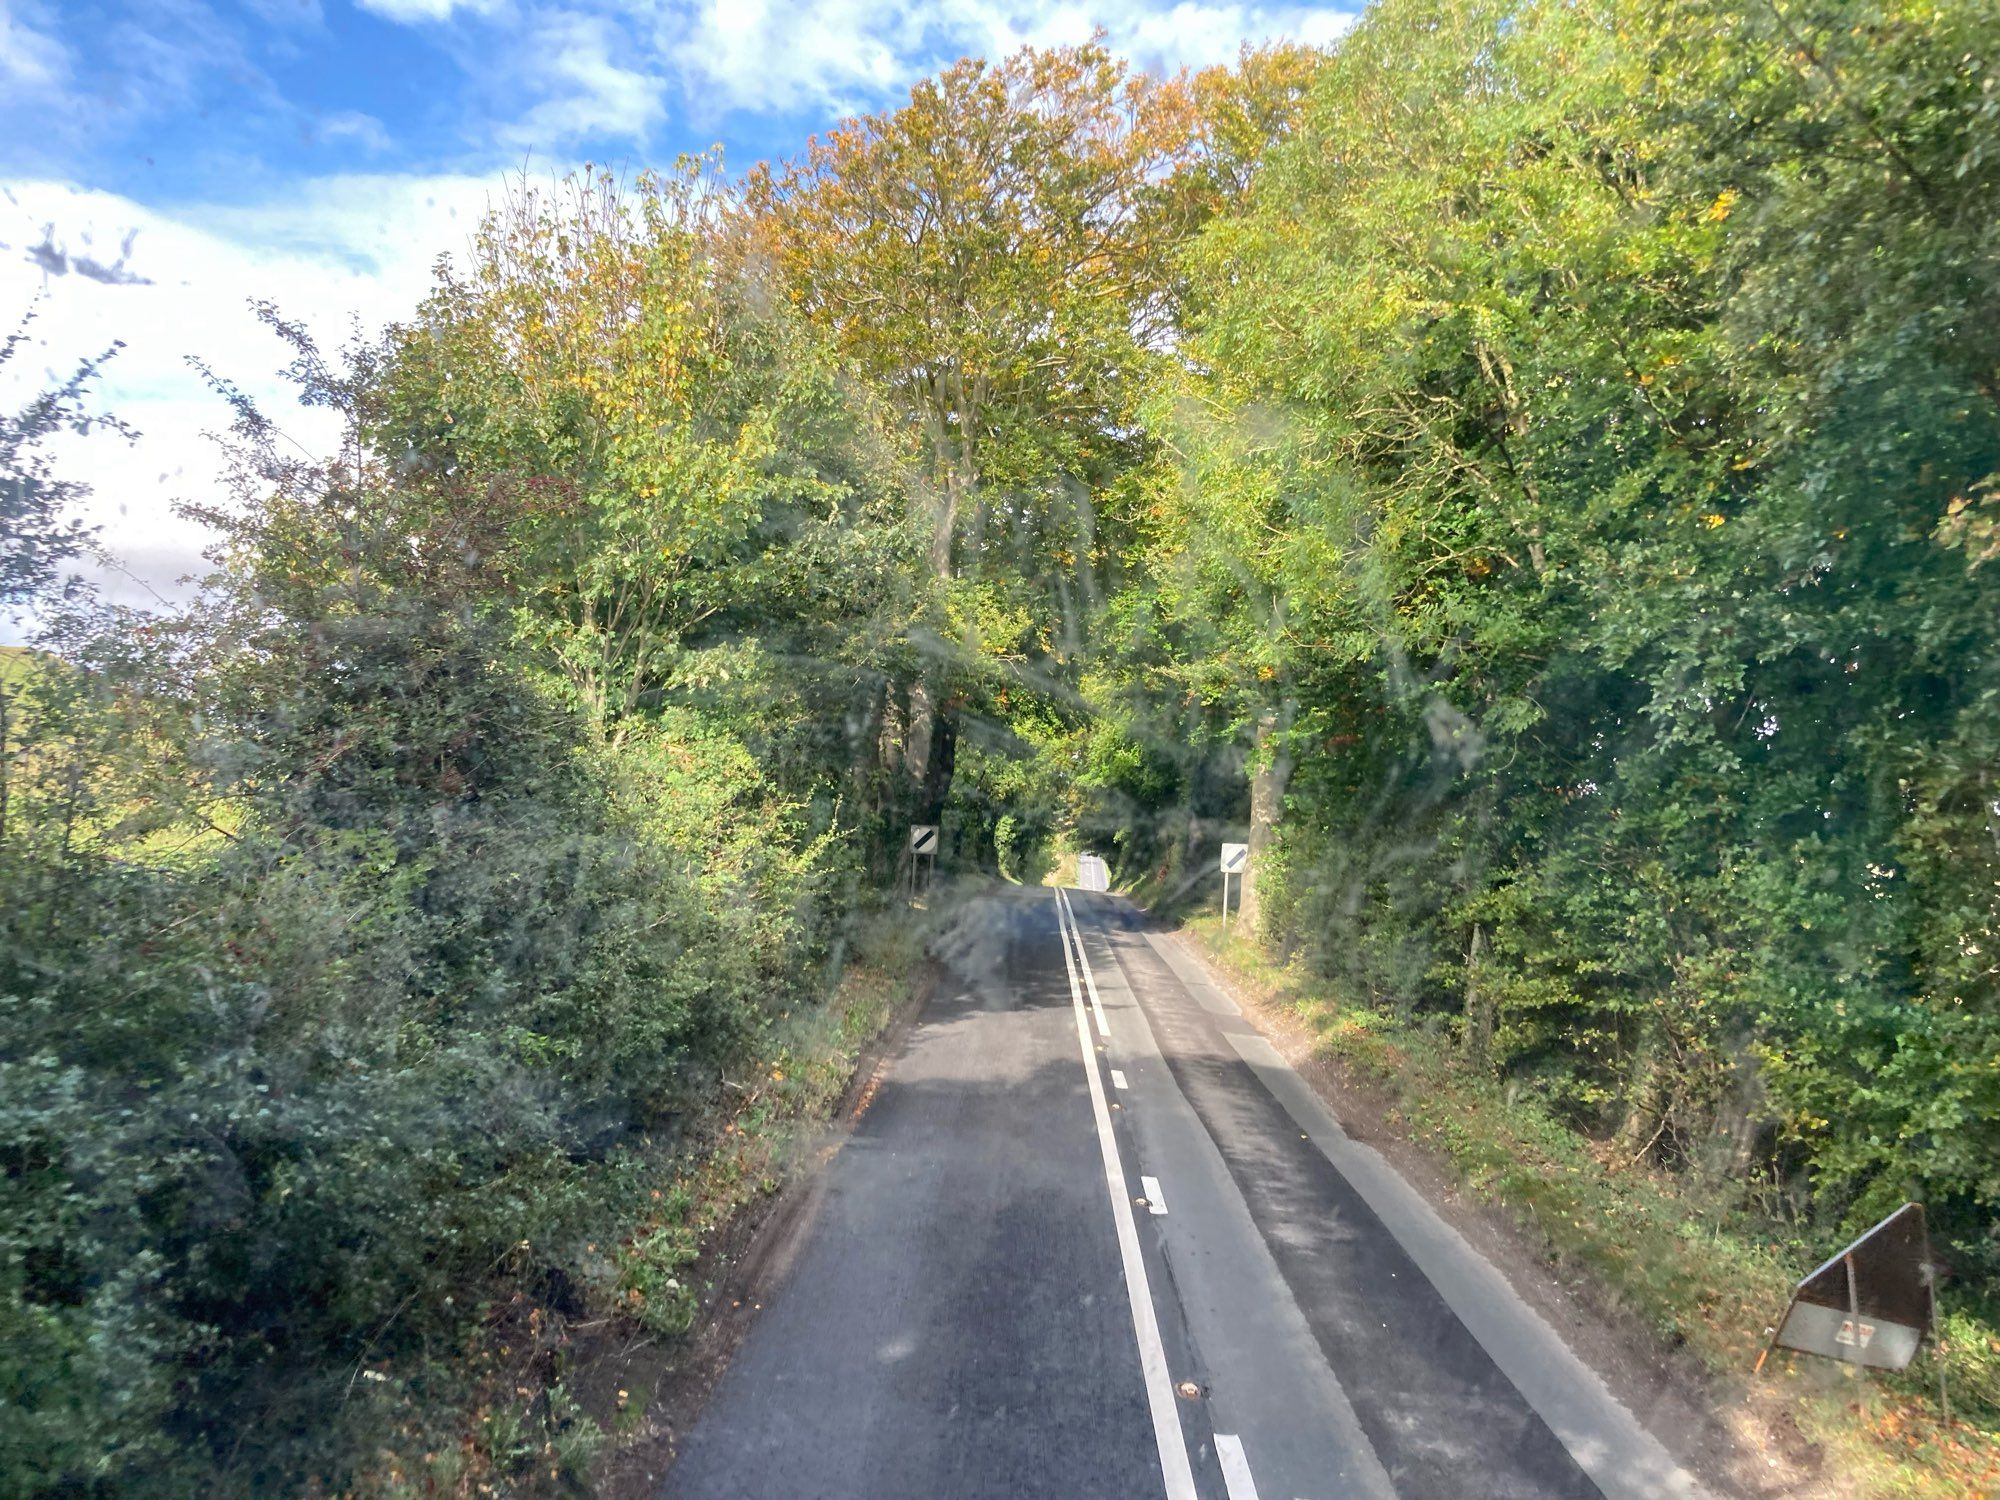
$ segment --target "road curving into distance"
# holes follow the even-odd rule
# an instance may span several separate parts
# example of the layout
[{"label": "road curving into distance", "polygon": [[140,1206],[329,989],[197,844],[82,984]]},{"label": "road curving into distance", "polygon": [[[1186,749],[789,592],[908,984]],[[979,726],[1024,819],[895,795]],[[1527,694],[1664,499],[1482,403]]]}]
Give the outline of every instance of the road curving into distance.
[{"label": "road curving into distance", "polygon": [[944,947],[949,974],[884,1076],[872,1106],[822,1175],[782,1277],[669,1472],[663,1494],[695,1500],[941,1500],[945,1497],[1164,1497],[1168,1500],[1522,1500],[1699,1496],[1699,1487],[1506,1283],[1374,1151],[1353,1141],[1177,939],[1149,931],[1131,905],[1108,893],[1024,888],[972,901]]}]

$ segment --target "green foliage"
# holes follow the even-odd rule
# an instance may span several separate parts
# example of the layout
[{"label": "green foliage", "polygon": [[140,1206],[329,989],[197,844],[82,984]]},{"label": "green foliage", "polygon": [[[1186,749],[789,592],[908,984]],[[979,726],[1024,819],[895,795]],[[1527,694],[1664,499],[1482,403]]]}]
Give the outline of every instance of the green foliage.
[{"label": "green foliage", "polygon": [[[854,1040],[824,1008],[863,890],[890,882],[911,820],[943,819],[949,856],[1029,881],[1079,846],[1171,904],[1251,815],[1258,925],[1342,1000],[1341,1045],[1467,1083],[1476,1110],[1416,1112],[1466,1170],[1660,1310],[1692,1297],[1685,1219],[1629,1202],[1620,1173],[1664,1168],[1715,1217],[1809,1254],[1910,1196],[1926,1200],[1959,1279],[1947,1298],[1968,1392],[1990,1386],[1976,1306],[2000,1280],[2000,655],[2000,17],[1989,0],[1382,0],[1327,58],[1281,48],[1190,79],[1142,79],[1095,45],[959,66],[738,186],[702,159],[621,190],[600,176],[509,197],[409,322],[336,364],[280,319],[304,398],[348,419],[335,461],[298,460],[232,387],[242,481],[211,590],[184,614],[142,621],[64,605],[60,565],[86,543],[42,440],[83,421],[80,377],[0,423],[0,605],[40,608],[49,649],[0,663],[0,1488],[116,1494],[371,1483],[353,1458],[409,1402],[513,1290],[614,1303],[658,1333],[685,1327],[700,1235],[772,1177],[780,1123],[827,1095]],[[482,1470],[510,1482],[583,1464],[601,1435],[548,1391],[483,1407]],[[752,1059],[762,1068],[712,1178],[654,1200],[648,1175]],[[472,1482],[456,1447],[425,1482]]]},{"label": "green foliage", "polygon": [[[511,255],[583,242],[588,255],[533,286],[579,321],[605,292],[586,278],[626,249],[652,272],[634,325],[579,351],[479,366],[528,292],[493,262],[476,290],[447,286],[419,324],[337,368],[285,323],[303,395],[349,417],[348,444],[326,465],[286,457],[269,421],[235,395],[242,504],[208,517],[226,532],[225,565],[195,608],[152,621],[50,606],[50,655],[9,659],[5,853],[0,872],[0,1488],[149,1494],[371,1482],[352,1467],[397,1406],[400,1376],[474,1340],[491,1303],[521,1284],[615,1296],[593,1247],[628,1221],[649,1169],[714,1102],[729,1068],[770,1051],[781,1018],[815,1009],[839,969],[855,892],[853,748],[841,716],[900,645],[895,613],[908,590],[895,477],[867,455],[869,417],[782,315],[712,263],[697,228],[653,214],[643,249],[616,241],[627,221],[565,222],[516,209]],[[561,1441],[581,1463],[591,1435],[554,1411],[488,1406],[480,1462],[507,1475]],[[654,1325],[685,1324],[691,1294],[652,1301]],[[662,390],[637,383],[679,361],[691,372]]]},{"label": "green foliage", "polygon": [[710,165],[696,160],[669,178],[644,177],[622,194],[605,179],[582,180],[551,196],[522,189],[487,223],[469,276],[446,274],[415,320],[397,331],[359,400],[370,445],[429,475],[430,524],[476,553],[483,580],[514,600],[517,628],[553,669],[553,686],[614,740],[632,718],[678,700],[730,716],[797,791],[824,774],[826,721],[843,719],[880,676],[909,666],[908,625],[923,603],[901,473],[880,433],[879,411],[789,308],[738,227],[722,220]]},{"label": "green foliage", "polygon": [[1465,1050],[1625,1152],[1739,1187],[1771,1179],[1821,1244],[1921,1196],[1969,1280],[2000,1275],[2000,993],[1992,984],[1995,649],[1988,509],[2000,453],[1995,14],[1986,0],[1573,5],[1389,0],[1344,41],[1242,213],[1216,221],[1188,253],[1198,309],[1190,371],[1153,412],[1172,449],[1146,609],[1174,650],[1138,641],[1129,675],[1153,699],[1203,703],[1222,734],[1275,692],[1296,762],[1282,859],[1281,931],[1353,995],[1450,1025]]},{"label": "green foliage", "polygon": [[[691,824],[714,808],[661,810],[661,789],[606,789],[572,720],[501,663],[505,634],[399,598],[267,620],[295,646],[281,653],[226,635],[232,666],[181,683],[182,704],[202,703],[200,728],[175,747],[200,806],[229,805],[232,827],[212,857],[184,869],[136,858],[103,805],[130,789],[89,752],[143,664],[92,665],[90,693],[66,709],[45,696],[32,755],[48,765],[16,806],[46,786],[90,788],[74,810],[24,806],[8,848],[0,1067],[5,1107],[7,1367],[37,1384],[8,1403],[7,1472],[31,1489],[86,1475],[165,1489],[212,1465],[235,1484],[260,1485],[340,1457],[339,1392],[360,1363],[452,1339],[509,1246],[562,1266],[632,1153],[707,1093],[711,1076],[787,997],[805,1001],[828,930],[803,895],[819,871],[737,762],[725,823],[738,847],[761,836],[792,852],[704,871]],[[717,776],[728,749],[664,730],[646,751]],[[203,660],[222,644],[183,637],[173,644]],[[237,1441],[259,1411],[273,1440]],[[144,686],[153,709],[171,687],[157,678]],[[275,1438],[314,1433],[302,1451]]]},{"label": "green foliage", "polygon": [[[91,415],[81,398],[117,347],[101,356],[83,362],[66,382],[40,392],[17,411],[0,413],[0,609],[13,610],[38,598],[57,584],[62,566],[91,545],[95,532],[77,520],[72,512],[85,491],[81,485],[58,475],[45,447],[50,438],[66,431],[79,436],[104,429],[130,438],[132,432],[115,418]],[[32,312],[0,341],[0,372],[28,346]]]}]

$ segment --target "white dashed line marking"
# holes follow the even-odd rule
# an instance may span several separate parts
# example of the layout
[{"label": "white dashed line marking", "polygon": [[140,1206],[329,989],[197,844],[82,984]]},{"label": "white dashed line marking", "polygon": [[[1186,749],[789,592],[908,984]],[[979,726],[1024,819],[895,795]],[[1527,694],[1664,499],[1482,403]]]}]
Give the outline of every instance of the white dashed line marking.
[{"label": "white dashed line marking", "polygon": [[1218,1433],[1215,1437],[1217,1455],[1224,1479],[1229,1500],[1258,1500],[1258,1494],[1240,1438],[1235,1435]]},{"label": "white dashed line marking", "polygon": [[1165,1215],[1168,1211],[1164,1203],[1164,1197],[1157,1178],[1150,1176],[1141,1176],[1142,1190],[1148,1204],[1150,1212],[1155,1215]]}]

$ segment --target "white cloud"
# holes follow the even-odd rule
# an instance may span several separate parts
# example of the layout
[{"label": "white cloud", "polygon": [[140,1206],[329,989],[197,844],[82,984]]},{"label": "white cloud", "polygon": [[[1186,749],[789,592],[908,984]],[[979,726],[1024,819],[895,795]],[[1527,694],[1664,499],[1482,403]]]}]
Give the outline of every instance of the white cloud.
[{"label": "white cloud", "polygon": [[303,29],[320,25],[324,18],[320,0],[244,0],[249,9],[264,20],[278,27]]},{"label": "white cloud", "polygon": [[499,132],[504,145],[557,152],[573,141],[606,136],[644,142],[666,117],[663,81],[616,59],[633,57],[635,50],[618,27],[603,17],[562,10],[538,18],[513,47],[524,77],[546,97],[515,123]]},{"label": "white cloud", "polygon": [[380,120],[371,115],[357,111],[340,111],[320,118],[312,127],[312,134],[319,142],[335,142],[350,141],[370,152],[388,151],[393,145],[392,138]]},{"label": "white cloud", "polygon": [[1166,71],[1232,61],[1243,43],[1287,39],[1325,46],[1353,22],[1355,10],[1315,5],[1235,3],[1189,0],[1166,8],[1127,0],[1085,8],[1057,0],[695,0],[658,15],[654,43],[678,66],[691,100],[705,111],[793,112],[870,107],[939,65],[968,54],[998,57],[1026,45],[1080,44],[1101,26],[1110,46],[1149,70]]},{"label": "white cloud", "polygon": [[[202,532],[173,514],[173,501],[221,499],[218,452],[204,434],[227,426],[229,412],[186,363],[193,355],[245,388],[296,441],[320,450],[335,436],[327,413],[299,409],[278,373],[289,354],[249,311],[249,298],[270,299],[332,349],[345,341],[354,318],[369,329],[410,312],[428,288],[436,256],[463,249],[499,183],[464,177],[343,176],[297,182],[277,201],[254,206],[150,208],[111,194],[43,181],[6,183],[0,203],[0,270],[0,331],[11,331],[17,314],[39,298],[33,353],[0,370],[0,405],[15,406],[33,388],[68,375],[78,360],[122,339],[126,346],[108,365],[92,403],[131,422],[143,435],[130,447],[102,433],[64,440],[56,452],[64,473],[94,486],[89,514],[119,565],[96,575],[107,596],[136,604],[181,594],[175,580],[201,568]],[[98,267],[123,266],[118,278],[76,273],[82,259]]]},{"label": "white cloud", "polygon": [[478,12],[490,25],[453,28],[450,43],[469,71],[499,80],[503,90],[528,101],[505,124],[481,128],[502,146],[559,154],[571,142],[621,140],[647,145],[666,121],[668,91],[693,114],[695,129],[708,129],[729,114],[839,114],[879,108],[928,72],[966,55],[1002,56],[1025,45],[1076,44],[1103,28],[1110,46],[1154,72],[1232,61],[1243,43],[1284,38],[1325,45],[1347,27],[1358,9],[1253,0],[1182,0],[1168,7],[1127,0],[1085,6],[1066,0],[549,0],[475,0],[361,0],[370,10],[407,23],[442,22]]},{"label": "white cloud", "polygon": [[0,0],[0,86],[22,95],[39,95],[57,91],[68,78],[70,64],[67,50],[53,34],[29,23],[38,18],[33,7],[14,4],[12,0]]},{"label": "white cloud", "polygon": [[1140,60],[1159,67],[1198,66],[1233,60],[1244,41],[1258,43],[1281,38],[1321,46],[1331,43],[1354,20],[1351,13],[1305,6],[1218,5],[1182,2],[1165,11],[1137,6],[1115,41]]},{"label": "white cloud", "polygon": [[663,18],[660,30],[664,50],[678,65],[695,101],[710,110],[788,111],[815,106],[849,109],[907,82],[915,71],[908,59],[922,45],[924,22],[912,9],[867,4],[864,0],[828,0],[818,5],[797,5],[784,0],[704,0],[689,11],[676,11]]},{"label": "white cloud", "polygon": [[448,20],[457,11],[481,13],[492,9],[493,0],[356,0],[358,7],[400,24],[436,23]]}]

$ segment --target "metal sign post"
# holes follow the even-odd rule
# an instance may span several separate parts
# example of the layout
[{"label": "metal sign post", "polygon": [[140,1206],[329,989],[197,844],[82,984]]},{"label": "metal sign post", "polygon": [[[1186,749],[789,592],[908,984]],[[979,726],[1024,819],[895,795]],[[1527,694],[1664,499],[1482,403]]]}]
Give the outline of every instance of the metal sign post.
[{"label": "metal sign post", "polygon": [[1229,914],[1229,883],[1231,875],[1239,876],[1239,907],[1240,903],[1240,877],[1247,870],[1248,852],[1248,843],[1224,843],[1221,847],[1219,864],[1223,879],[1222,909],[1223,927],[1227,930]]},{"label": "metal sign post", "polygon": [[1786,1312],[1756,1366],[1760,1372],[1772,1348],[1784,1347],[1866,1367],[1900,1371],[1910,1363],[1935,1320],[1934,1277],[1922,1205],[1910,1202],[1799,1281]]},{"label": "metal sign post", "polygon": [[912,825],[908,845],[912,858],[911,883],[911,898],[915,899],[918,889],[918,870],[924,868],[924,860],[929,859],[922,888],[927,893],[935,874],[936,857],[940,841],[938,825]]}]

